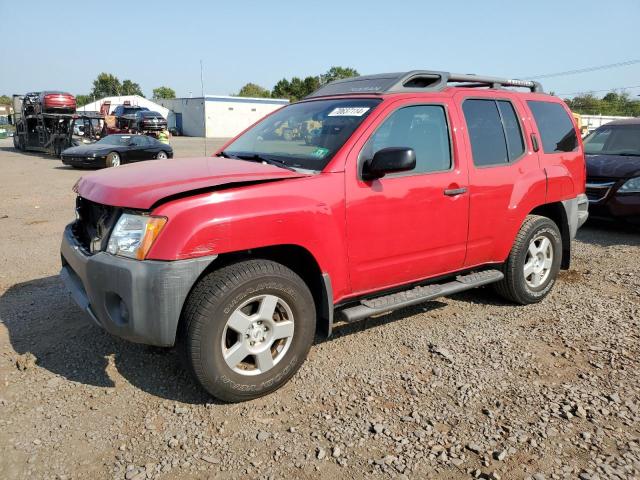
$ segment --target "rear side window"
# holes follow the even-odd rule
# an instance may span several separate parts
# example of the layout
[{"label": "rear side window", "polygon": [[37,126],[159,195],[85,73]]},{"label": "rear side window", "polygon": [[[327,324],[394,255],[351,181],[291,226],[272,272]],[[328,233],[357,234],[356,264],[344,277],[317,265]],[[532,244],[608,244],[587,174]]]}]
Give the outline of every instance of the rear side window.
[{"label": "rear side window", "polygon": [[568,114],[561,104],[549,102],[528,100],[527,102],[532,112],[540,133],[543,146],[544,153],[549,154],[563,152],[569,152],[574,150],[578,147],[577,137],[573,123]]},{"label": "rear side window", "polygon": [[424,173],[448,170],[451,168],[451,158],[447,120],[444,108],[438,105],[418,105],[401,108],[391,114],[369,139],[361,154],[361,158],[370,159],[377,151],[391,147],[403,147],[412,148],[416,155],[416,168],[408,173]]},{"label": "rear side window", "polygon": [[474,165],[479,166],[485,166],[506,164],[517,159],[524,153],[524,142],[515,110],[510,101],[497,101],[489,99],[468,99],[463,102],[463,110],[471,142]]}]

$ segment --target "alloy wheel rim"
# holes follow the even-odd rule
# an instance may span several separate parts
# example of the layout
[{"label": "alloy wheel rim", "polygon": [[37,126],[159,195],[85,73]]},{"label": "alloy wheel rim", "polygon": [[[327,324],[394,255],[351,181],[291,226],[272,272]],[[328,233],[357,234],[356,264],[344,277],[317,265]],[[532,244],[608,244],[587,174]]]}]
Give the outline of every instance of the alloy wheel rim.
[{"label": "alloy wheel rim", "polygon": [[281,298],[275,295],[265,294],[255,296],[244,302],[229,316],[224,328],[221,341],[223,359],[234,372],[246,376],[252,376],[262,374],[274,368],[284,357],[290,348],[294,333],[294,319],[292,311],[288,304]]},{"label": "alloy wheel rim", "polygon": [[525,259],[523,270],[525,280],[528,286],[535,288],[539,287],[546,282],[550,274],[553,262],[553,244],[547,236],[541,235],[536,237],[530,242]]},{"label": "alloy wheel rim", "polygon": [[167,157],[166,153],[163,152],[159,152],[157,156],[158,159],[167,159]]},{"label": "alloy wheel rim", "polygon": [[120,158],[118,154],[116,153],[112,153],[112,158],[111,163],[113,167],[116,167],[120,165]]}]

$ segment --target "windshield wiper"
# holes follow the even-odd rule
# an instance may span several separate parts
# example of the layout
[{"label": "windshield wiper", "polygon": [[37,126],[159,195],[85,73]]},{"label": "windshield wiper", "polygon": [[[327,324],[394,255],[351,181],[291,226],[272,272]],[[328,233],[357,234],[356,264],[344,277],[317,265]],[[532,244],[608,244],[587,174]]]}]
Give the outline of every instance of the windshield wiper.
[{"label": "windshield wiper", "polygon": [[247,161],[251,161],[269,164],[292,171],[296,171],[295,168],[291,167],[284,161],[266,157],[259,154],[230,154],[224,151],[218,155],[233,159],[238,159]]}]

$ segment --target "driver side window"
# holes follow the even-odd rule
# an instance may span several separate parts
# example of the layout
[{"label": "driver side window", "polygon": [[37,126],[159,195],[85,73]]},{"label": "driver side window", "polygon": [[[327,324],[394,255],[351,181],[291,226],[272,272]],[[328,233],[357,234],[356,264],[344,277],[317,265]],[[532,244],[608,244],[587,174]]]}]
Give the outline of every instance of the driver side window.
[{"label": "driver side window", "polygon": [[451,151],[448,126],[444,107],[437,105],[415,105],[401,108],[390,115],[372,135],[365,145],[360,155],[360,160],[369,161],[377,151],[391,147],[401,147],[412,148],[416,155],[416,168],[409,174],[445,171],[451,169]]}]

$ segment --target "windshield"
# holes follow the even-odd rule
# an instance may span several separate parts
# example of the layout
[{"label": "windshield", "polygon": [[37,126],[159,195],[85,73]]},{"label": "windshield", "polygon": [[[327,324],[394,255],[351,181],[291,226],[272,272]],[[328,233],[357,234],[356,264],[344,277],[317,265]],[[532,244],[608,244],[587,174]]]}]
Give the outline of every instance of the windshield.
[{"label": "windshield", "polygon": [[96,144],[113,145],[122,145],[127,146],[130,142],[132,137],[128,135],[109,135],[95,142]]},{"label": "windshield", "polygon": [[584,142],[586,154],[611,155],[625,155],[640,156],[640,124],[632,124],[630,125],[620,125],[604,126],[599,128],[587,137]]},{"label": "windshield", "polygon": [[227,147],[222,154],[231,157],[247,157],[271,159],[289,167],[321,171],[329,161],[362,122],[380,102],[380,99],[339,99],[313,101],[294,104],[285,107],[260,122]]}]

